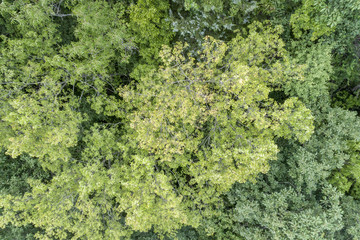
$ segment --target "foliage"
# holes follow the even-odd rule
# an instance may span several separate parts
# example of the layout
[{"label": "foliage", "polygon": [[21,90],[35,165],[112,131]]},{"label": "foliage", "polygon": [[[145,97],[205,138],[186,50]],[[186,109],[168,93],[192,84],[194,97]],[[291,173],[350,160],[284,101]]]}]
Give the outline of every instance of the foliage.
[{"label": "foliage", "polygon": [[275,239],[359,239],[359,164],[360,121],[355,111],[359,112],[360,5],[358,0],[240,0],[108,0],[3,0],[0,4],[0,149],[0,239]]},{"label": "foliage", "polygon": [[[38,161],[35,159],[25,155],[21,155],[19,158],[13,159],[1,152],[0,159],[0,163],[1,167],[0,172],[0,197],[9,194],[16,196],[22,196],[25,192],[30,191],[30,187],[27,181],[28,178],[32,178],[39,179],[43,181],[47,181],[51,177],[50,174],[42,169]],[[22,227],[16,227],[9,224],[6,228],[1,230],[0,234],[0,238],[5,240],[22,239],[30,240],[35,239],[34,234],[40,230],[35,228],[31,225],[29,225]]]},{"label": "foliage", "polygon": [[358,89],[354,95],[354,90],[343,90],[338,92],[337,92],[333,95],[335,95],[333,98],[333,105],[339,107],[350,110],[359,112],[360,110],[360,100],[358,94]]},{"label": "foliage", "polygon": [[303,42],[295,42],[292,47],[295,49],[296,55],[291,59],[298,65],[303,65],[304,79],[301,81],[294,79],[292,81],[288,81],[284,88],[285,92],[287,94],[299,97],[303,103],[313,111],[319,111],[323,106],[328,106],[330,102],[329,93],[331,75],[333,72],[333,68],[331,64],[332,57],[331,52],[332,48],[326,44],[313,44],[312,46],[305,48]]},{"label": "foliage", "polygon": [[357,222],[350,222],[350,219],[358,218],[358,212],[349,212],[348,208],[355,207],[357,203],[351,200],[351,206],[338,190],[327,182],[332,170],[339,168],[349,159],[347,141],[357,140],[359,136],[359,122],[355,115],[339,109],[328,109],[328,113],[322,113],[317,116],[315,132],[309,141],[304,144],[283,141],[279,142],[280,149],[279,160],[271,163],[270,171],[265,175],[260,175],[256,183],[236,184],[224,197],[226,203],[219,216],[204,222],[202,231],[213,236],[217,239],[239,239],[239,235],[245,239],[340,239],[341,233],[349,237],[345,239],[357,238]]},{"label": "foliage", "polygon": [[354,200],[353,198],[348,196],[344,196],[342,199],[341,204],[343,212],[343,218],[344,228],[340,231],[336,233],[335,238],[336,239],[342,240],[351,239],[358,240],[360,235],[360,224],[358,218],[359,220],[360,213],[359,209],[360,203],[358,200]]},{"label": "foliage", "polygon": [[359,175],[360,177],[360,172],[359,143],[355,142],[349,142],[349,151],[350,155],[349,159],[343,167],[337,171],[334,172],[329,181],[331,183],[339,189],[342,193],[348,193],[355,198],[360,199],[360,182]]},{"label": "foliage", "polygon": [[[37,77],[42,80],[39,90],[26,92],[8,101],[2,121],[10,126],[11,133],[15,135],[6,146],[8,152],[15,156],[25,151],[41,159],[43,166],[56,173],[49,183],[30,180],[32,190],[21,197],[8,195],[2,199],[1,205],[4,209],[2,224],[13,223],[17,225],[32,224],[45,230],[36,237],[65,239],[70,236],[74,238],[111,239],[131,235],[133,231],[147,231],[153,228],[155,232],[172,234],[186,224],[197,228],[202,216],[214,214],[219,195],[230,188],[235,181],[244,182],[268,170],[268,161],[276,158],[277,148],[274,141],[275,137],[293,138],[303,142],[307,140],[313,131],[311,113],[295,98],[290,98],[281,105],[268,97],[270,91],[278,88],[289,75],[299,74],[288,64],[282,42],[278,36],[281,30],[256,23],[250,28],[247,39],[239,35],[228,44],[211,38],[206,40],[200,53],[201,61],[195,62],[195,58],[182,56],[183,47],[180,43],[172,49],[165,46],[161,54],[164,66],[142,78],[134,90],[126,86],[119,89],[123,102],[106,92],[102,79],[106,79],[111,71],[102,68],[103,64],[109,65],[112,57],[112,48],[104,48],[96,55],[85,55],[85,51],[97,51],[97,43],[83,42],[91,35],[101,34],[96,39],[100,41],[111,40],[111,32],[101,25],[104,33],[93,32],[94,25],[87,25],[92,13],[85,3],[74,7],[73,12],[79,18],[74,34],[79,40],[63,47],[60,51],[64,56],[44,57],[46,62],[32,63],[33,68],[45,71],[45,77]],[[115,123],[107,125],[94,123],[88,130],[80,128],[92,119],[78,107],[85,101],[83,94],[95,113],[124,118],[131,128],[117,128]],[[125,114],[109,105],[102,109],[103,94],[114,104],[119,104],[129,113]],[[95,11],[110,11],[110,6],[99,2]],[[80,142],[81,154],[74,155],[72,149]],[[94,85],[86,84],[91,77]],[[104,24],[106,20],[100,18],[99,23]],[[63,78],[68,79],[65,83],[59,83]],[[201,215],[197,215],[194,211],[200,211]],[[14,134],[21,131],[20,137]],[[90,96],[96,92],[95,99]],[[48,99],[39,98],[45,95]],[[21,77],[16,80],[21,83]]]},{"label": "foliage", "polygon": [[169,22],[166,22],[169,6],[168,2],[163,0],[140,0],[135,4],[131,5],[129,11],[130,19],[129,24],[130,28],[134,33],[135,40],[139,48],[140,55],[142,56],[147,63],[159,58],[158,54],[163,44],[164,45],[168,45],[172,37],[171,30]]},{"label": "foliage", "polygon": [[303,49],[311,45],[309,40],[313,41],[317,40],[331,45],[333,57],[332,62],[334,73],[332,77],[333,86],[331,88],[332,92],[349,87],[353,87],[357,85],[359,73],[359,49],[358,38],[360,34],[359,29],[359,22],[360,5],[358,1],[354,0],[328,1],[318,0],[302,1],[302,6],[298,8],[291,16],[291,23],[294,35],[303,39],[308,43],[308,46],[302,46]]},{"label": "foliage", "polygon": [[42,169],[37,159],[35,159],[25,155],[21,155],[19,158],[13,159],[5,155],[3,151],[0,156],[0,162],[2,167],[0,171],[0,193],[2,194],[21,195],[30,190],[30,186],[26,182],[28,178],[33,178],[43,180],[50,179],[50,174]]},{"label": "foliage", "polygon": [[[133,89],[126,87],[121,90],[123,98],[135,111],[127,116],[134,131],[132,139],[136,140],[138,146],[150,153],[154,162],[160,168],[177,173],[176,180],[181,185],[180,194],[196,204],[206,204],[216,201],[217,195],[229,189],[234,182],[242,182],[253,179],[257,174],[268,170],[268,161],[276,158],[277,148],[273,140],[276,137],[295,138],[302,142],[309,138],[313,130],[311,113],[295,98],[290,98],[281,105],[267,97],[270,91],[277,88],[285,77],[284,72],[291,71],[286,64],[268,57],[283,57],[282,43],[277,38],[278,30],[273,30],[258,24],[251,26],[248,38],[237,37],[229,45],[211,38],[206,39],[202,51],[198,53],[202,60],[197,62],[189,55],[183,55],[183,45],[177,44],[174,49],[164,48],[162,54],[165,65],[159,71],[141,79],[140,83]],[[187,195],[198,195],[200,201]],[[187,178],[192,179],[188,183]]]},{"label": "foliage", "polygon": [[195,55],[196,51],[196,47],[200,47],[205,37],[209,35],[222,40],[228,40],[235,36],[234,31],[235,31],[246,26],[250,23],[250,19],[257,16],[259,6],[256,1],[225,1],[213,0],[209,1],[197,0],[174,0],[171,8],[168,20],[171,23],[173,32],[175,32],[178,40],[189,43],[191,47],[196,46],[191,50]]},{"label": "foliage", "polygon": [[170,24],[167,20],[170,6],[167,0],[138,0],[135,4],[131,4],[128,9],[129,21],[128,23],[129,29],[137,46],[135,49],[139,56],[134,68],[130,75],[133,79],[139,79],[142,75],[146,75],[150,71],[156,69],[161,61],[159,53],[163,45],[169,45],[174,35],[171,28]]},{"label": "foliage", "polygon": [[[118,85],[119,81],[111,74],[117,65],[127,63],[128,49],[132,42],[124,43],[123,37],[125,28],[121,21],[112,21],[122,16],[122,8],[118,3],[113,6],[100,2],[92,3],[89,7],[90,2],[86,2],[74,6],[72,10],[78,21],[74,34],[77,40],[58,49],[57,44],[60,40],[56,29],[56,25],[51,19],[51,15],[41,15],[35,14],[43,7],[40,3],[36,4],[27,4],[26,12],[23,7],[17,15],[14,11],[14,17],[19,18],[17,26],[23,37],[18,39],[14,38],[5,38],[1,52],[3,83],[0,87],[2,103],[1,111],[3,128],[8,129],[2,136],[3,146],[7,147],[7,153],[15,157],[24,152],[28,152],[31,156],[43,159],[45,166],[55,172],[64,161],[68,161],[72,156],[68,148],[76,146],[79,133],[79,127],[89,116],[78,111],[80,104],[88,103],[95,112],[99,114],[104,111],[110,115],[114,115],[114,109],[117,99],[113,96],[109,96],[108,92],[114,91],[113,84]],[[23,15],[34,19],[32,25],[21,23]],[[13,6],[7,7],[5,2],[4,13]]]},{"label": "foliage", "polygon": [[[301,8],[297,9],[291,17],[290,23],[291,23],[295,37],[298,38],[302,35],[304,30],[312,30],[311,40],[315,40],[323,35],[329,35],[334,29],[334,27],[337,23],[337,19],[330,18],[330,13],[333,13],[333,9],[329,9],[329,8],[325,1],[311,0],[305,0],[302,4]],[[338,11],[338,9],[335,10]]]},{"label": "foliage", "polygon": [[[329,87],[332,74],[330,47],[323,44],[312,45],[310,49],[301,49],[302,44],[293,46],[297,54],[292,61],[302,65],[302,70],[305,76],[301,81],[295,79],[284,85],[284,92],[291,96],[298,97],[304,104],[311,109],[315,117],[315,131],[310,140],[303,144],[283,140],[277,143],[280,148],[277,161],[271,163],[270,171],[266,174],[259,176],[256,183],[235,184],[231,190],[224,196],[225,205],[221,210],[221,214],[204,222],[200,228],[202,233],[211,235],[216,239],[237,239],[241,237],[248,239],[357,239],[357,221],[351,222],[351,219],[356,219],[360,216],[356,208],[358,203],[351,198],[345,197],[335,188],[329,185],[328,179],[333,178],[332,171],[346,172],[346,168],[356,172],[353,163],[353,157],[358,155],[347,142],[358,142],[360,130],[359,120],[354,112],[330,107],[330,98]],[[344,182],[330,180],[337,187]]]}]

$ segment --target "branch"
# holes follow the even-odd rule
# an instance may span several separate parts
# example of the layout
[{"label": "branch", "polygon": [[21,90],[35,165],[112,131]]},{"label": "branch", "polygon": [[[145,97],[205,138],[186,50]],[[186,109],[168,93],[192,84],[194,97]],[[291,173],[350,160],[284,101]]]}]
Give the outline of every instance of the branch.
[{"label": "branch", "polygon": [[62,17],[60,18],[64,17],[71,16],[76,16],[73,14],[50,14],[50,16],[57,17]]}]

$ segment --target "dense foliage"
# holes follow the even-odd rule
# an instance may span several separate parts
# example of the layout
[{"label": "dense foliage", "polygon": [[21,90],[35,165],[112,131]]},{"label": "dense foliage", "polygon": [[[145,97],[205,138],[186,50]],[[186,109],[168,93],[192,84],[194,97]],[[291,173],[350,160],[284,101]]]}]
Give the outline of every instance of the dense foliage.
[{"label": "dense foliage", "polygon": [[360,95],[360,2],[356,0],[255,0],[108,0],[1,0],[0,8],[0,239],[190,239],[360,239]]}]

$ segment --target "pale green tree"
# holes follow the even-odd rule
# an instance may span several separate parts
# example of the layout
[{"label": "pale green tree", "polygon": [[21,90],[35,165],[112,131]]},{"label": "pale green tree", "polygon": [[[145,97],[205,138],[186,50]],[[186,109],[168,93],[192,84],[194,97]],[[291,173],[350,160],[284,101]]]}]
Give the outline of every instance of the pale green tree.
[{"label": "pale green tree", "polygon": [[[109,21],[117,17],[121,20],[121,6],[98,2],[91,4],[81,1],[69,7],[78,20],[75,30],[76,41],[64,46],[54,55],[47,49],[42,61],[29,61],[27,54],[23,59],[25,67],[14,75],[6,74],[7,83],[2,88],[6,94],[14,85],[9,80],[23,84],[24,72],[40,82],[35,88],[20,91],[4,102],[1,122],[7,130],[2,134],[4,146],[13,157],[25,152],[39,158],[41,165],[53,173],[51,180],[47,181],[32,179],[28,181],[32,190],[22,196],[2,195],[0,206],[4,209],[0,221],[2,228],[10,223],[19,226],[30,224],[42,229],[36,236],[42,239],[114,239],[130,237],[134,231],[154,231],[160,235],[173,234],[183,226],[198,227],[204,217],[218,214],[217,208],[222,205],[219,196],[229,190],[234,183],[254,180],[259,173],[266,173],[269,169],[269,161],[276,159],[278,148],[274,140],[281,138],[290,139],[303,143],[307,141],[313,132],[313,118],[310,112],[298,98],[290,98],[283,102],[279,102],[269,97],[270,92],[277,90],[292,78],[303,82],[302,67],[290,63],[280,37],[281,28],[255,22],[245,33],[226,43],[207,36],[196,59],[186,53],[186,44],[176,44],[173,48],[165,46],[160,54],[164,65],[148,72],[132,85],[121,86],[114,90],[113,85],[123,85],[119,79],[113,78],[114,67],[111,63],[126,64],[127,52],[131,46],[131,37],[126,44],[126,28],[119,22]],[[121,97],[114,95],[117,90]]]}]

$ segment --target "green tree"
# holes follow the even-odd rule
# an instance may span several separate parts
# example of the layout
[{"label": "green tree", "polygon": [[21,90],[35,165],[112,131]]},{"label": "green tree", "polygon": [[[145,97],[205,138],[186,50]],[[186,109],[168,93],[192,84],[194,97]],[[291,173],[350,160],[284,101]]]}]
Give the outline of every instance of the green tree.
[{"label": "green tree", "polygon": [[258,20],[262,17],[258,1],[233,1],[225,0],[221,1],[217,0],[206,1],[202,0],[173,0],[170,9],[168,20],[171,23],[172,29],[177,39],[183,42],[187,42],[191,46],[191,51],[195,54],[197,49],[202,45],[205,37],[210,35],[215,38],[227,41],[236,36],[235,31],[244,28],[254,20]]},{"label": "green tree", "polygon": [[136,57],[135,66],[130,75],[133,79],[138,79],[143,75],[152,70],[157,68],[161,61],[159,53],[163,45],[169,45],[174,35],[172,31],[170,22],[167,20],[170,6],[168,0],[139,0],[129,6],[127,11],[129,16],[128,25],[132,36],[137,47],[135,49],[138,54]]},{"label": "green tree", "polygon": [[359,153],[360,147],[358,142],[349,142],[349,156],[350,154],[349,160],[345,163],[343,167],[337,171],[335,171],[329,181],[331,183],[338,188],[341,192],[349,194],[355,198],[360,199],[360,162]]},{"label": "green tree", "polygon": [[[313,44],[307,49],[301,48],[302,44],[295,45],[296,55],[292,60],[298,65],[302,65],[304,76],[300,81],[295,78],[287,82],[282,89],[284,93],[279,95],[274,98],[283,101],[289,97],[298,97],[305,105],[311,109],[315,118],[314,122],[315,130],[309,141],[301,143],[290,140],[281,140],[276,142],[279,147],[278,160],[270,163],[270,171],[266,174],[260,174],[255,183],[234,184],[231,190],[223,195],[224,205],[219,214],[204,221],[198,229],[200,236],[210,235],[215,239],[341,239],[358,239],[358,221],[353,219],[359,218],[358,206],[359,202],[351,197],[343,196],[344,186],[348,191],[349,185],[357,184],[354,178],[357,168],[357,143],[360,135],[359,120],[355,112],[331,107],[330,89],[333,72],[331,48],[325,44]],[[335,178],[338,174],[343,178]]]},{"label": "green tree", "polygon": [[262,0],[256,1],[184,0],[94,1],[78,0],[3,0],[0,4],[0,147],[7,155],[0,154],[0,215],[1,239],[144,239],[290,239],[357,239],[359,235],[359,149],[360,123],[356,113],[346,109],[358,110],[359,42],[360,6],[357,0],[326,1],[322,0]]},{"label": "green tree", "polygon": [[170,27],[170,23],[166,19],[168,16],[169,2],[165,0],[139,0],[134,4],[130,5],[129,12],[130,19],[129,20],[129,27],[134,34],[133,35],[137,44],[139,52],[145,62],[149,65],[154,59],[159,59],[159,52],[163,44],[164,45],[168,45],[173,35]]},{"label": "green tree", "polygon": [[187,45],[178,44],[172,49],[165,47],[162,53],[164,64],[159,70],[143,77],[136,87],[127,86],[119,90],[129,109],[128,117],[130,124],[129,135],[132,142],[149,154],[146,163],[165,175],[177,190],[177,195],[182,197],[182,204],[188,209],[199,209],[204,216],[214,214],[209,204],[217,204],[219,195],[229,189],[233,183],[253,180],[259,172],[268,172],[268,161],[275,159],[278,150],[274,141],[275,137],[295,138],[302,142],[307,141],[313,130],[311,113],[295,98],[291,98],[281,104],[268,97],[270,91],[278,88],[289,75],[301,77],[300,71],[287,63],[282,41],[277,37],[281,29],[273,29],[258,23],[251,26],[247,39],[239,36],[228,44],[209,37],[205,41],[202,51],[198,53],[201,60],[197,61],[189,54],[183,53]]},{"label": "green tree", "polygon": [[[81,209],[91,210],[90,205],[98,206],[95,200],[91,200],[92,189],[76,207],[77,192],[73,192],[81,178],[79,170],[84,165],[79,165],[82,150],[88,138],[84,136],[90,129],[94,122],[106,123],[111,118],[114,123],[119,114],[118,103],[119,98],[115,88],[122,83],[121,75],[132,49],[133,44],[126,32],[126,27],[123,19],[124,7],[119,3],[96,1],[37,1],[2,1],[0,8],[1,21],[5,29],[1,28],[0,57],[1,66],[0,101],[0,145],[14,158],[24,153],[39,159],[41,167],[51,171],[52,178],[45,182],[40,179],[28,179],[31,189],[22,195],[16,195],[6,191],[2,193],[1,198],[5,206],[14,200],[15,208],[5,209],[1,212],[1,226],[33,226],[42,229],[37,236],[42,239],[75,237],[79,238],[85,236],[92,237],[91,223],[102,219],[98,212],[94,211],[94,219]],[[71,33],[65,33],[60,18],[77,18]],[[64,203],[70,204],[70,197],[74,205],[70,214],[63,209]],[[22,230],[9,227],[4,230],[18,234]],[[83,223],[81,217],[88,217],[90,224],[79,227]],[[23,213],[14,216],[12,210]],[[60,37],[64,34],[68,36],[66,41]],[[38,229],[26,228],[31,233]],[[106,198],[112,207],[112,198]],[[7,173],[16,175],[15,169]],[[75,218],[79,224],[73,224]],[[23,200],[27,204],[19,204]],[[79,174],[75,175],[69,169],[75,172]],[[55,215],[49,214],[53,210]],[[82,162],[88,162],[91,158]]]},{"label": "green tree", "polygon": [[336,187],[329,184],[328,180],[332,175],[332,171],[340,167],[349,160],[348,151],[352,149],[345,143],[359,139],[359,120],[354,113],[345,110],[328,108],[315,116],[315,132],[309,141],[303,144],[284,140],[277,142],[280,149],[277,161],[271,162],[270,171],[266,174],[260,174],[255,183],[235,184],[231,190],[224,197],[225,204],[218,216],[204,221],[199,229],[200,235],[212,235],[214,239],[237,239],[241,237],[248,239],[358,239],[358,223],[359,213],[356,209],[359,203],[351,197],[345,197]]},{"label": "green tree", "polygon": [[[76,16],[77,24],[74,30],[75,41],[64,45],[59,36],[58,26],[53,19],[64,14],[54,13],[54,9],[48,0],[34,4],[16,0],[13,4],[3,1],[1,11],[3,17],[10,15],[9,22],[16,22],[13,27],[17,29],[17,35],[8,37],[4,35],[1,45],[2,83],[0,87],[1,110],[1,145],[7,148],[7,153],[15,157],[24,152],[41,159],[44,167],[57,171],[63,162],[69,161],[71,154],[69,148],[76,147],[81,127],[85,121],[94,116],[106,113],[111,116],[118,115],[116,93],[114,85],[118,86],[121,82],[118,69],[126,65],[132,43],[127,37],[125,25],[121,18],[124,11],[123,7],[120,3],[110,4],[100,1],[90,2],[86,1],[82,2],[70,1],[65,2],[71,11],[71,15]],[[83,110],[84,105],[91,109],[92,114]]]},{"label": "green tree", "polygon": [[[37,160],[26,155],[22,155],[15,159],[5,155],[4,150],[0,154],[0,197],[4,195],[9,194],[16,196],[22,196],[26,192],[31,190],[30,186],[27,182],[28,178],[38,179],[42,181],[46,181],[51,178],[49,172],[44,171]],[[41,229],[34,228],[34,226],[29,224],[25,226],[20,227],[16,227],[10,224],[0,231],[0,238],[6,240],[20,239],[33,240],[35,232],[41,231]],[[1,215],[2,210],[0,210]]]},{"label": "green tree", "polygon": [[[208,37],[199,53],[200,59],[196,60],[190,55],[184,55],[184,45],[178,44],[173,48],[165,47],[161,53],[164,66],[151,71],[140,79],[135,88],[130,86],[119,86],[120,98],[110,92],[112,83],[121,85],[120,80],[110,78],[114,70],[112,62],[126,63],[126,45],[96,45],[106,41],[112,41],[113,31],[119,31],[116,36],[124,31],[121,24],[112,28],[110,19],[117,16],[120,7],[97,1],[90,9],[87,2],[80,2],[71,7],[71,12],[77,16],[78,24],[75,29],[76,41],[62,47],[56,56],[43,56],[45,61],[32,62],[24,58],[26,74],[6,75],[8,79],[23,84],[22,76],[37,70],[36,79],[41,82],[35,89],[22,90],[4,103],[2,123],[8,130],[3,133],[4,145],[13,156],[26,152],[40,159],[41,165],[54,173],[50,181],[28,180],[32,189],[23,196],[3,195],[0,205],[4,210],[0,221],[2,228],[10,223],[18,226],[30,224],[42,229],[36,236],[42,239],[88,239],[114,239],[130,237],[134,231],[143,232],[153,229],[155,233],[172,235],[183,226],[198,227],[203,217],[217,214],[216,208],[222,205],[219,196],[230,188],[233,183],[254,180],[259,173],[269,171],[268,161],[275,160],[278,149],[275,143],[276,138],[295,139],[304,143],[313,132],[312,117],[309,110],[296,98],[289,98],[282,104],[269,97],[270,92],[279,88],[289,78],[302,78],[301,69],[289,63],[279,35],[282,30],[257,23],[252,25],[245,37],[239,35],[227,44],[221,41]],[[3,88],[5,92],[16,86],[8,81]],[[117,55],[117,50],[125,55]]]}]

